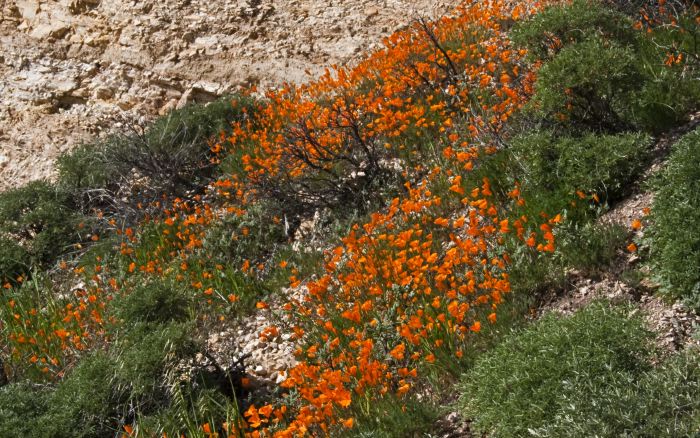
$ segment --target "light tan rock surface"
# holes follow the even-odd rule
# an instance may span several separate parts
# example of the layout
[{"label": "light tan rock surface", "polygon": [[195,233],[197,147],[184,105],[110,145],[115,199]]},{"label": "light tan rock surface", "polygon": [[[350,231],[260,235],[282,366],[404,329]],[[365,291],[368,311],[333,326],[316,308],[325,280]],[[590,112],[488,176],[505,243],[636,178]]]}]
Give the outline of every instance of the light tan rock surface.
[{"label": "light tan rock surface", "polygon": [[119,120],[149,118],[192,101],[206,101],[249,84],[270,87],[285,81],[299,82],[317,76],[329,65],[352,63],[363,53],[378,45],[383,37],[418,16],[435,16],[449,10],[458,1],[402,0],[217,0],[137,0],[4,0],[0,7],[0,190],[34,179],[52,176],[52,161],[61,152],[80,142],[119,128]]}]

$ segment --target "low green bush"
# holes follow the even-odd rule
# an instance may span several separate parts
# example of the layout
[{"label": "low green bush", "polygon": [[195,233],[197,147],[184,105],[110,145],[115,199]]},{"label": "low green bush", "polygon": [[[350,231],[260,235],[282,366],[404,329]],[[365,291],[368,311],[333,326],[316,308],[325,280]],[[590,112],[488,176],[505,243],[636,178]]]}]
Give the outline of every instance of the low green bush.
[{"label": "low green bush", "polygon": [[433,429],[439,414],[438,410],[429,403],[411,398],[399,399],[391,394],[374,400],[371,407],[365,406],[356,408],[353,413],[355,421],[352,429],[343,428],[330,435],[345,438],[393,438],[427,436]]},{"label": "low green bush", "polygon": [[17,278],[29,270],[31,265],[31,257],[28,251],[20,245],[14,240],[0,236],[0,283],[4,284],[8,282],[11,284],[17,283]]},{"label": "low green bush", "polygon": [[653,184],[656,191],[648,227],[645,231],[648,242],[652,271],[665,292],[676,298],[683,298],[695,307],[700,308],[700,224],[700,130],[696,130],[679,140],[674,146],[665,167]]},{"label": "low green bush", "polygon": [[552,60],[544,64],[539,71],[533,98],[529,105],[537,115],[545,119],[558,120],[566,124],[571,123],[574,128],[601,132],[616,133],[629,130],[633,127],[632,109],[634,93],[642,88],[644,77],[640,64],[633,49],[599,37],[591,37],[584,41],[565,46]]},{"label": "low green bush", "polygon": [[613,5],[594,0],[577,0],[570,3],[551,6],[543,12],[516,26],[513,32],[513,39],[517,46],[528,48],[530,61],[539,60],[544,62],[539,70],[534,94],[528,107],[531,114],[546,126],[557,125],[569,130],[614,133],[637,129],[658,133],[682,123],[688,113],[696,108],[700,91],[700,81],[697,81],[698,31],[700,27],[694,18],[696,13],[691,7],[674,5],[675,26],[659,25],[647,32],[635,30],[632,18]]},{"label": "low green bush", "polygon": [[25,255],[14,245],[2,246],[0,259],[15,260],[14,270],[27,265],[27,254],[33,265],[44,267],[52,263],[61,255],[72,249],[72,245],[85,240],[92,234],[87,219],[76,211],[71,198],[66,192],[45,181],[36,181],[23,186],[0,193],[0,234],[12,239],[26,251]]},{"label": "low green bush", "polygon": [[119,321],[119,326],[131,327],[138,323],[162,323],[187,321],[190,316],[192,297],[183,291],[182,287],[166,281],[151,281],[140,285],[131,290],[128,295],[122,297],[114,303],[113,312]]},{"label": "low green bush", "polygon": [[119,433],[119,420],[128,413],[126,407],[120,404],[125,402],[125,394],[117,392],[115,388],[115,381],[118,365],[110,355],[102,353],[95,353],[83,359],[57,386],[49,397],[49,406],[39,422],[44,430],[39,436],[60,438],[72,436],[81,438],[111,436]]},{"label": "low green bush", "polygon": [[92,143],[82,144],[59,156],[56,161],[59,185],[71,192],[78,193],[85,191],[91,192],[84,195],[85,197],[92,196],[92,198],[99,196],[96,191],[109,187],[117,177],[118,167],[109,165],[106,155],[106,151],[117,147],[118,137],[112,136]]},{"label": "low green bush", "polygon": [[27,382],[17,382],[0,387],[0,436],[8,438],[21,438],[35,436],[43,436],[42,415],[47,411],[49,388]]},{"label": "low green bush", "polygon": [[593,436],[606,437],[694,437],[700,426],[700,359],[697,350],[678,354],[657,367],[639,374],[620,373],[616,374],[609,374],[605,385],[584,387],[562,397],[561,410],[556,413],[554,421],[537,429],[534,436],[551,437],[589,437]]},{"label": "low green bush", "polygon": [[284,231],[283,218],[279,218],[276,224],[270,214],[272,213],[260,204],[252,206],[244,215],[228,215],[219,222],[208,228],[203,244],[207,254],[216,257],[220,262],[229,263],[239,266],[246,260],[256,264],[267,260],[282,245],[287,243],[288,239]]},{"label": "low green bush", "polygon": [[119,366],[116,376],[117,384],[125,388],[132,403],[136,404],[143,413],[147,413],[157,407],[166,403],[168,399],[168,383],[165,379],[168,368],[174,366],[179,359],[193,357],[197,350],[198,345],[191,336],[193,325],[188,323],[151,324],[141,323],[131,328],[126,336],[122,337],[118,347],[119,351]]},{"label": "low green bush", "polygon": [[567,208],[572,201],[577,199],[577,191],[589,195],[596,193],[602,202],[619,200],[646,163],[649,155],[650,141],[648,136],[636,133],[613,135],[596,135],[590,134],[579,137],[558,137],[552,130],[517,137],[513,140],[511,150],[515,160],[520,166],[520,175],[524,189],[531,198],[544,198],[533,202],[559,204],[548,206],[553,211],[560,211]]},{"label": "low green bush", "polygon": [[631,129],[633,121],[631,117],[634,92],[640,90],[646,78],[642,63],[636,55],[640,34],[634,31],[629,18],[595,1],[578,0],[569,4],[553,6],[516,27],[513,33],[515,43],[528,49],[531,58],[545,61],[539,72],[534,94],[529,107],[537,117],[556,123],[561,123],[570,128],[615,133]]},{"label": "low green bush", "polygon": [[698,60],[700,56],[700,46],[698,42],[700,35],[700,24],[697,20],[697,3],[680,0],[660,7],[672,12],[675,25],[658,26],[642,40],[641,58],[649,60],[644,67],[651,73],[638,96],[635,111],[641,125],[654,132],[661,132],[685,122],[688,114],[700,108],[700,82],[698,78],[700,67]]},{"label": "low green bush", "polygon": [[576,0],[562,5],[554,5],[535,15],[531,19],[518,24],[511,33],[511,37],[515,44],[527,48],[530,60],[551,60],[564,45],[585,41],[592,36],[600,36],[606,39],[617,41],[626,45],[632,45],[637,43],[639,35],[633,28],[633,23],[631,19],[620,12],[605,6],[600,2],[593,0]]},{"label": "low green bush", "polygon": [[480,357],[474,367],[466,372],[462,379],[460,404],[462,415],[475,421],[476,429],[498,437],[521,437],[526,436],[553,437],[686,436],[698,422],[700,411],[700,378],[697,352],[672,359],[656,368],[652,366],[654,351],[651,345],[651,334],[645,328],[641,318],[626,307],[616,308],[605,302],[596,302],[568,317],[548,315],[525,330],[511,335],[494,349]]},{"label": "low green bush", "polygon": [[566,223],[557,230],[557,253],[561,258],[564,265],[569,268],[573,268],[587,275],[592,276],[608,267],[624,249],[628,241],[629,233],[624,226],[617,224],[606,224],[588,223],[581,225]]}]

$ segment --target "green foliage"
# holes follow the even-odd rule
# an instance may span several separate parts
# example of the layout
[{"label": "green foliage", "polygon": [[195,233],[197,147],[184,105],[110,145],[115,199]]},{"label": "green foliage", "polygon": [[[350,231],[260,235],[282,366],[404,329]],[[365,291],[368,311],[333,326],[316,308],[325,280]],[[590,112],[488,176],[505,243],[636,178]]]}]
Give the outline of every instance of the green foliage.
[{"label": "green foliage", "polygon": [[697,77],[700,72],[700,45],[697,41],[700,37],[700,22],[696,21],[697,11],[693,9],[693,2],[685,2],[679,1],[668,7],[674,10],[675,25],[658,26],[643,39],[640,58],[647,60],[644,68],[650,73],[649,77],[639,95],[635,111],[641,125],[655,132],[660,132],[683,123],[690,112],[697,109],[700,98],[700,82]]},{"label": "green foliage", "polygon": [[417,436],[423,436],[431,431],[438,416],[437,410],[428,403],[419,401],[412,398],[398,399],[394,396],[389,395],[372,401],[372,405],[359,406],[355,410],[355,423],[352,429],[339,431],[333,436],[352,438],[395,438]]},{"label": "green foliage", "polygon": [[646,81],[645,86],[638,94],[634,110],[641,126],[655,133],[659,133],[681,124],[685,121],[687,115],[698,108],[698,103],[700,99],[700,81],[690,72],[683,73],[681,69],[671,68],[662,68],[653,77]]},{"label": "green foliage", "polygon": [[556,200],[560,205],[552,211],[559,211],[576,198],[576,192],[580,191],[588,195],[595,193],[603,200],[613,201],[620,198],[646,162],[649,152],[650,138],[641,134],[599,135],[590,134],[579,137],[558,137],[550,130],[518,137],[512,141],[512,153],[521,170],[524,190],[534,198],[548,198]]},{"label": "green foliage", "polygon": [[109,165],[105,152],[117,147],[118,137],[111,136],[97,142],[78,145],[70,151],[59,156],[55,162],[59,177],[59,184],[67,190],[75,192],[105,188],[117,177],[117,167]]},{"label": "green foliage", "polygon": [[608,373],[603,384],[584,386],[562,396],[561,410],[556,413],[554,421],[537,429],[534,436],[551,437],[588,437],[592,436],[611,437],[694,437],[700,425],[700,359],[697,350],[678,354],[655,368],[638,374],[630,373]]},{"label": "green foliage", "polygon": [[182,322],[188,319],[192,299],[181,287],[164,281],[152,281],[136,287],[127,295],[118,299],[114,306],[114,314],[120,321],[120,325],[131,327],[138,323],[166,323],[171,321]]},{"label": "green foliage", "polygon": [[41,426],[39,419],[46,410],[48,405],[47,388],[27,382],[19,382],[0,387],[0,436],[8,438],[21,438],[33,436],[40,436]]},{"label": "green foliage", "polygon": [[[33,265],[44,267],[52,263],[61,255],[71,249],[71,245],[79,242],[89,235],[89,229],[84,227],[84,217],[75,211],[70,196],[66,193],[45,181],[36,181],[19,188],[9,190],[0,194],[0,233],[16,241],[26,252],[25,256],[15,245],[2,246],[0,260],[15,260],[14,270],[27,263],[27,254]],[[13,264],[6,261],[8,269]]]},{"label": "green foliage", "polygon": [[43,436],[52,437],[98,437],[112,435],[117,432],[119,414],[119,403],[124,395],[115,391],[114,382],[117,366],[113,359],[104,353],[96,353],[82,360],[78,365],[57,387],[49,399],[49,407],[42,421],[45,431]]},{"label": "green foliage", "polygon": [[191,324],[181,323],[172,323],[165,325],[141,324],[135,325],[121,341],[119,347],[119,359],[120,365],[116,377],[119,384],[127,388],[131,402],[139,406],[139,411],[146,413],[154,407],[167,401],[167,383],[164,378],[168,366],[175,365],[177,359],[192,357],[197,350],[197,346],[191,336],[193,328]]},{"label": "green foliage", "polygon": [[207,230],[207,234],[203,242],[207,254],[214,257],[221,262],[233,264],[238,267],[246,260],[256,264],[267,260],[276,251],[277,247],[287,242],[281,219],[276,223],[270,215],[270,211],[260,205],[255,205],[248,209],[244,215],[228,215]]},{"label": "green foliage", "polygon": [[202,426],[207,423],[211,426],[212,430],[217,430],[218,425],[226,422],[232,425],[237,423],[242,430],[237,403],[233,400],[228,399],[219,392],[214,390],[203,390],[194,395],[180,387],[174,387],[172,403],[168,407],[150,415],[140,417],[137,426],[137,432],[145,436],[160,436],[164,433],[168,436],[179,436],[183,434],[187,437],[200,438],[210,438],[208,434],[204,433]]},{"label": "green foliage", "polygon": [[527,48],[532,60],[548,60],[555,57],[562,45],[582,42],[593,36],[597,36],[631,45],[637,41],[639,35],[633,29],[632,22],[628,17],[616,11],[602,6],[600,2],[592,0],[576,0],[568,4],[553,6],[536,15],[531,19],[516,26],[511,33],[511,37],[515,44]]},{"label": "green foliage", "polygon": [[629,129],[632,125],[632,94],[641,88],[643,78],[634,50],[599,37],[592,37],[584,41],[565,46],[551,61],[543,65],[539,71],[533,98],[530,104],[542,118],[569,121],[576,126],[603,132],[619,132]]},{"label": "green foliage", "polygon": [[[116,296],[108,310],[115,320],[109,333],[110,345],[85,354],[54,387],[37,387],[31,397],[37,401],[32,404],[14,392],[7,396],[17,399],[13,407],[0,405],[0,430],[5,427],[9,432],[3,436],[92,437],[115,436],[125,424],[137,423],[141,417],[158,417],[166,414],[179,418],[192,414],[197,421],[210,418],[196,415],[206,412],[218,421],[227,410],[218,408],[234,402],[226,396],[234,390],[215,379],[210,381],[197,379],[197,369],[178,368],[194,357],[195,353],[203,350],[196,339],[191,305],[192,297],[179,285],[166,279],[161,281],[152,280]],[[34,293],[25,285],[7,299],[15,300],[14,312],[25,312],[27,306],[44,309],[50,314],[56,305],[62,308],[62,303],[53,303],[44,291]],[[32,424],[31,434],[25,434],[19,424]],[[185,425],[180,424],[180,429],[169,429],[175,436]],[[46,322],[45,330],[52,330],[50,322]],[[191,381],[180,379],[190,373]],[[25,296],[18,295],[27,288]]]},{"label": "green foliage", "polygon": [[564,224],[562,228],[557,230],[557,253],[562,259],[564,265],[578,270],[590,275],[594,275],[599,271],[609,266],[624,247],[628,237],[628,231],[624,226],[617,224],[605,224],[587,223],[582,225],[574,224]]},{"label": "green foliage", "polygon": [[631,20],[621,14],[603,6],[596,1],[578,0],[567,5],[551,7],[516,28],[514,32],[514,42],[528,49],[532,57],[546,61],[539,71],[533,98],[529,105],[538,117],[557,122],[571,123],[573,127],[606,132],[618,132],[631,128],[632,93],[642,88],[644,73],[635,51],[639,37],[633,30]]},{"label": "green foliage", "polygon": [[[528,107],[534,116],[546,124],[562,125],[567,129],[615,133],[638,127],[653,132],[660,132],[681,123],[689,112],[696,108],[700,89],[695,64],[687,59],[698,58],[697,40],[698,28],[691,9],[677,16],[680,26],[659,26],[649,33],[634,30],[632,19],[602,2],[587,0],[577,0],[569,4],[553,6],[516,27],[513,33],[514,43],[528,49],[531,60],[541,60],[545,62],[539,71],[534,95]],[[685,61],[667,64],[668,55],[683,54]]]},{"label": "green foliage", "polygon": [[31,257],[27,250],[17,243],[15,240],[0,236],[0,283],[10,282],[15,284],[17,278],[29,270],[31,265]]},{"label": "green foliage", "polygon": [[[493,350],[480,358],[474,367],[463,376],[461,403],[463,415],[474,419],[478,428],[500,437],[540,436],[545,437],[576,436],[620,436],[626,432],[637,431],[631,436],[643,436],[648,427],[652,426],[658,430],[673,426],[673,415],[679,408],[665,400],[653,401],[644,389],[630,390],[638,380],[648,379],[649,391],[664,391],[665,377],[651,375],[650,334],[644,327],[640,316],[634,316],[625,308],[613,308],[599,301],[569,317],[547,316],[523,332],[510,336]],[[657,423],[651,424],[652,419],[644,418],[651,401],[663,411]],[[685,395],[690,396],[697,392],[697,380],[692,378],[693,385],[686,390]]]},{"label": "green foliage", "polygon": [[700,235],[698,231],[700,227],[700,130],[696,130],[685,136],[674,145],[669,160],[654,184],[656,190],[649,226],[645,233],[648,237],[652,270],[665,291],[675,297],[687,299],[695,308],[700,308]]}]

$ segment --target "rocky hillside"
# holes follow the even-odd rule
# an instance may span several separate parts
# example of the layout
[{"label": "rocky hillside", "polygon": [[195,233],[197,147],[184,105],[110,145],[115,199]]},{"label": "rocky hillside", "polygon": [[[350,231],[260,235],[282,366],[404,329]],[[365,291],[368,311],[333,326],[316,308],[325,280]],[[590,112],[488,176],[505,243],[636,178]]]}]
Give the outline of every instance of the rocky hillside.
[{"label": "rocky hillside", "polygon": [[300,82],[316,76],[328,65],[352,63],[359,55],[374,48],[382,38],[408,22],[411,17],[441,14],[456,1],[396,0],[343,2],[338,0],[255,0],[195,1],[59,0],[18,0],[3,2],[0,18],[0,131],[0,190],[50,175],[53,159],[72,145],[120,126],[124,121],[150,117],[193,101],[204,102],[251,84],[267,87],[286,81]]},{"label": "rocky hillside", "polygon": [[[6,136],[20,152],[6,152],[7,191],[0,188],[0,437],[106,438],[110,437],[275,438],[668,437],[697,436],[700,424],[700,122],[700,3],[689,0],[466,0],[438,19],[421,19],[431,6],[411,11],[406,4],[314,5],[182,6],[79,3],[3,6],[8,45],[4,84]],[[48,172],[54,152],[55,177],[20,183]],[[59,155],[57,150],[93,138]]]}]

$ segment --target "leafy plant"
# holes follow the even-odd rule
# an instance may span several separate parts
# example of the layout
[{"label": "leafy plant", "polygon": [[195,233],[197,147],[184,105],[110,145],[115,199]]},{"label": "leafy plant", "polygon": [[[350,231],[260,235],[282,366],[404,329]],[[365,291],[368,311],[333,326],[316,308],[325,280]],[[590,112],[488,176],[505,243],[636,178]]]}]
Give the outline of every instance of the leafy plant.
[{"label": "leafy plant", "polygon": [[583,225],[565,224],[558,232],[559,251],[563,262],[566,266],[580,270],[589,275],[594,275],[609,266],[615,258],[624,248],[629,236],[627,229],[619,224],[605,224],[587,223]]},{"label": "leafy plant", "polygon": [[150,281],[150,282],[137,286],[126,295],[118,300],[113,307],[113,312],[120,322],[128,327],[132,327],[139,323],[154,323],[181,322],[188,320],[190,316],[191,297],[180,286],[163,281]]},{"label": "leafy plant", "polygon": [[11,284],[17,282],[17,278],[21,276],[29,270],[31,265],[31,256],[27,250],[20,245],[14,240],[9,238],[0,236],[0,281],[3,284]]},{"label": "leafy plant", "polygon": [[42,434],[43,426],[40,420],[48,406],[48,388],[28,382],[19,382],[6,385],[0,388],[0,435],[9,438],[20,438]]},{"label": "leafy plant", "polygon": [[[660,132],[678,124],[695,107],[700,90],[696,76],[698,50],[697,43],[698,25],[692,18],[697,12],[686,4],[675,4],[669,7],[647,3],[630,12],[628,6],[618,7],[608,2],[577,0],[568,4],[552,6],[515,27],[513,34],[513,42],[528,49],[530,60],[544,62],[539,72],[532,100],[528,105],[533,115],[548,125],[560,125],[568,129],[614,133],[639,128],[654,132]],[[640,32],[644,27],[642,21],[650,22],[647,32]],[[633,15],[639,15],[639,20],[634,24]]]}]

